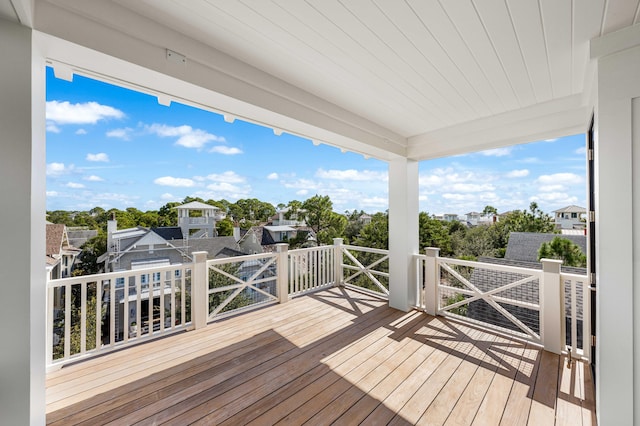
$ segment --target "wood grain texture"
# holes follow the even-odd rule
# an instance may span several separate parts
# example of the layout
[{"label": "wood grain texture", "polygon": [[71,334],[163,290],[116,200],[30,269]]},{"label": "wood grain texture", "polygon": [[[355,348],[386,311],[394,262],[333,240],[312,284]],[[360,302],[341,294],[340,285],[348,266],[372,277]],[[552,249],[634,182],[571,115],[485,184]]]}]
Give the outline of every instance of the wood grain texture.
[{"label": "wood grain texture", "polygon": [[208,325],[205,329],[178,334],[75,364],[49,374],[47,384],[47,423],[52,425],[151,424],[200,424],[204,425],[271,424],[424,424],[572,424],[595,424],[595,404],[590,367],[578,361],[567,366],[567,360],[536,347],[463,324],[413,311],[406,313],[390,309],[385,301],[349,290],[334,288],[297,298],[287,303],[229,318]]}]

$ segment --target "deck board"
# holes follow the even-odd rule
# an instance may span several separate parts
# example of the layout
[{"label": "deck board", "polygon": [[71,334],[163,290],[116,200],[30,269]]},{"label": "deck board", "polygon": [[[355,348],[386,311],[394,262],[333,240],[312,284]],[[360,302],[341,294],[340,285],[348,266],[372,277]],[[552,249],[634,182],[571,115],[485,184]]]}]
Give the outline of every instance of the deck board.
[{"label": "deck board", "polygon": [[590,367],[578,360],[568,364],[566,359],[543,351],[538,347],[484,331],[474,327],[414,311],[405,313],[388,308],[385,301],[349,290],[335,288],[300,297],[286,303],[232,317],[209,325],[204,329],[177,334],[83,361],[49,373],[47,377],[47,423],[52,425],[147,424],[222,424],[349,424],[449,424],[453,425],[486,424],[569,424],[579,418],[584,425],[595,424],[593,384]]}]

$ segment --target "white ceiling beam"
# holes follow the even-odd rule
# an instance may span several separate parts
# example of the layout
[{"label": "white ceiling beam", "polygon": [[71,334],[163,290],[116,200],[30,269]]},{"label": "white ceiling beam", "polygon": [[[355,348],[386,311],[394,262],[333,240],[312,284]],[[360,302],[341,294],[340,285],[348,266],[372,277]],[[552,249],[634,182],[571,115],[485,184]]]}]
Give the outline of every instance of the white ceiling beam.
[{"label": "white ceiling beam", "polygon": [[640,24],[636,24],[611,33],[606,34],[602,36],[591,40],[590,45],[590,55],[591,59],[595,59],[619,52],[635,46],[640,45]]},{"label": "white ceiling beam", "polygon": [[[51,2],[38,2],[36,29],[56,37],[41,35],[48,58],[74,66],[80,74],[93,74],[115,83],[126,82],[130,88],[137,86],[151,93],[165,93],[174,99],[271,127],[276,127],[289,133],[328,143],[348,150],[386,160],[406,154],[406,138],[235,59],[230,56],[138,15],[111,2],[88,0],[79,3],[62,0],[54,0],[55,4]],[[167,60],[167,48],[185,56],[186,64]],[[118,22],[118,28],[101,24],[103,22]]]},{"label": "white ceiling beam", "polygon": [[9,0],[13,7],[19,20],[22,25],[32,28],[34,23],[34,0]]},{"label": "white ceiling beam", "polygon": [[455,126],[415,136],[409,138],[409,145],[407,151],[407,157],[414,160],[424,160],[502,147],[517,144],[571,135],[586,132],[591,115],[591,107],[584,105],[582,95],[574,95],[565,98],[493,116],[472,121]]}]

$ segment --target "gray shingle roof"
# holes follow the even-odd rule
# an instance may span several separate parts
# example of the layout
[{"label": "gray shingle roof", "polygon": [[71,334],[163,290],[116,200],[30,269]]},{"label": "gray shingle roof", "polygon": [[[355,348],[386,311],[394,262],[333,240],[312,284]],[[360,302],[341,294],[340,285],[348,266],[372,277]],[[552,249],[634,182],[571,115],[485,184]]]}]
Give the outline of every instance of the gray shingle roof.
[{"label": "gray shingle roof", "polygon": [[586,253],[586,237],[583,235],[572,235],[552,234],[540,233],[518,232],[511,232],[505,256],[505,259],[522,261],[537,262],[537,257],[538,251],[542,243],[551,241],[557,236],[568,239],[580,247],[583,253]]},{"label": "gray shingle roof", "polygon": [[184,244],[188,244],[187,253],[190,257],[193,252],[202,251],[208,251],[207,259],[212,259],[222,257],[229,257],[234,253],[238,253],[235,255],[243,255],[238,244],[232,236],[226,236],[224,237],[218,237],[202,239],[191,239],[187,241],[181,240],[173,240],[172,242],[176,247],[180,247]]}]

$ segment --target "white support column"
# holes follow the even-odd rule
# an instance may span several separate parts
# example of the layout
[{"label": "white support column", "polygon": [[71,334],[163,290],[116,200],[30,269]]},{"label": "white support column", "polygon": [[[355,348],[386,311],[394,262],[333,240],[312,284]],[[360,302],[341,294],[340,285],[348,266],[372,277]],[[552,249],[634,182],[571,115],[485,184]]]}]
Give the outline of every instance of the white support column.
[{"label": "white support column", "polygon": [[0,19],[0,97],[0,198],[3,208],[0,232],[9,244],[0,244],[0,256],[5,266],[0,284],[0,294],[5,302],[0,310],[0,340],[4,343],[0,354],[0,424],[45,424],[45,343],[46,317],[45,224],[45,65],[43,57],[33,43],[31,29]]},{"label": "white support column", "polygon": [[209,280],[209,276],[206,263],[208,253],[204,251],[192,253],[194,260],[192,274],[192,295],[191,299],[192,319],[192,325],[194,329],[198,329],[206,327],[209,314],[209,303],[208,298]]},{"label": "white support column", "polygon": [[596,173],[596,279],[597,283],[596,324],[596,405],[599,424],[640,424],[640,134],[640,45],[622,50],[616,50],[616,38],[605,38],[600,45],[611,49],[598,59],[598,99],[596,113],[596,144],[595,151]]},{"label": "white support column", "polygon": [[437,315],[438,305],[438,290],[437,288],[439,280],[439,267],[437,261],[439,254],[439,248],[426,248],[425,252],[427,259],[425,263],[424,280],[424,297],[425,311],[429,314],[434,316]]},{"label": "white support column", "polygon": [[418,162],[404,158],[399,158],[389,162],[389,249],[390,253],[389,264],[389,306],[406,312],[416,305],[416,280],[413,255],[418,253],[418,242],[419,238],[418,215],[419,210],[418,199]]},{"label": "white support column", "polygon": [[288,244],[284,243],[275,244],[278,255],[277,264],[277,288],[279,303],[286,303],[289,299],[289,281],[288,270],[289,272],[288,263]]},{"label": "white support column", "polygon": [[342,246],[343,244],[343,238],[333,238],[334,248],[334,260],[335,274],[334,287],[342,286],[344,282],[343,260]]},{"label": "white support column", "polygon": [[561,289],[560,274],[562,261],[553,259],[541,259],[543,270],[543,275],[541,285],[541,291],[542,316],[541,320],[543,345],[546,350],[560,355],[564,344],[563,340],[565,323],[562,311],[564,308],[564,288]]}]

